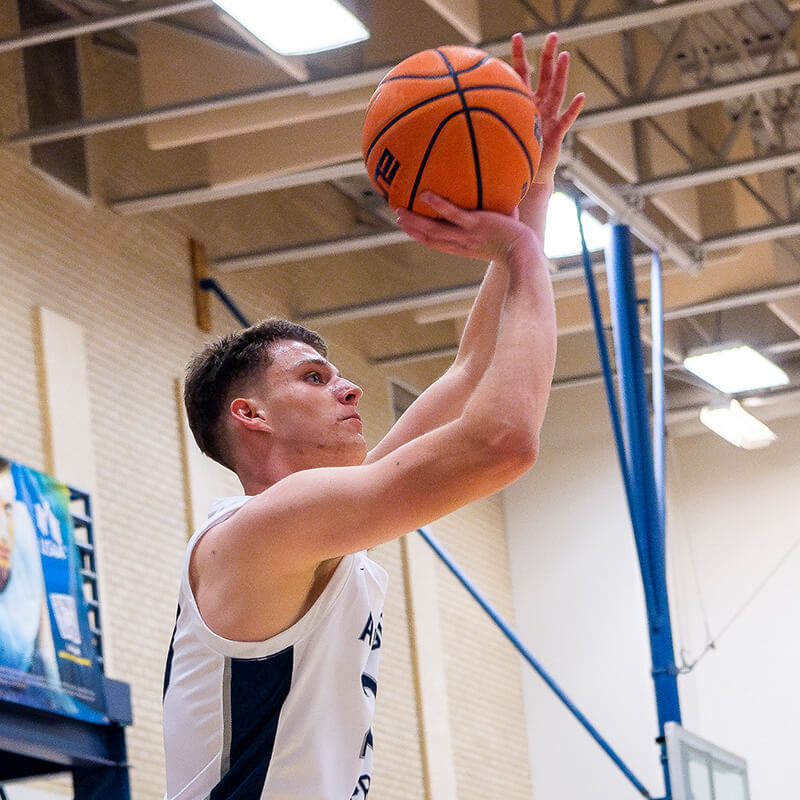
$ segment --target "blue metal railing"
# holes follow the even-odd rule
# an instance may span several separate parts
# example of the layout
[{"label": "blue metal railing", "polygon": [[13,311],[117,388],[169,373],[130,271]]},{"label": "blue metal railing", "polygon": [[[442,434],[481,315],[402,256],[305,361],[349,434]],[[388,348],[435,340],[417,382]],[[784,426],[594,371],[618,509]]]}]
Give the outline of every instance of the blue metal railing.
[{"label": "blue metal railing", "polygon": [[[70,510],[75,533],[76,544],[80,559],[80,574],[86,591],[85,598],[89,619],[89,626],[96,652],[98,664],[103,671],[104,663],[103,638],[100,611],[97,574],[90,495],[73,487],[68,487],[70,501],[82,503],[82,511]],[[79,538],[79,531],[83,531],[83,539]]]}]

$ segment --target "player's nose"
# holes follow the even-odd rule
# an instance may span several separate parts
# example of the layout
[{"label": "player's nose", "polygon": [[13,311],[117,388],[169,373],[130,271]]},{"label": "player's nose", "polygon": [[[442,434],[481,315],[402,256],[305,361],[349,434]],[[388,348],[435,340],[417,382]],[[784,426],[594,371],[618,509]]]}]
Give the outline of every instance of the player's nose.
[{"label": "player's nose", "polygon": [[360,399],[363,394],[363,390],[357,385],[347,380],[342,378],[336,388],[336,394],[339,401],[345,404],[357,406]]}]

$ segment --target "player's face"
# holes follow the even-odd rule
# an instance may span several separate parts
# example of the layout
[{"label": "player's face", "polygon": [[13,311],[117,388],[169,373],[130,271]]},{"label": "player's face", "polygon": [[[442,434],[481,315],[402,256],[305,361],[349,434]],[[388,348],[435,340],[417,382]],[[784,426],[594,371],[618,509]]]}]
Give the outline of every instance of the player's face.
[{"label": "player's face", "polygon": [[11,561],[14,539],[13,514],[15,495],[15,489],[10,472],[0,473],[0,593],[6,588],[10,575]]},{"label": "player's face", "polygon": [[272,429],[273,441],[299,463],[309,466],[355,465],[362,462],[366,454],[362,423],[357,410],[362,391],[359,387],[341,376],[336,368],[309,345],[291,340],[282,340],[271,347],[273,362],[266,372],[265,409],[268,421]]}]

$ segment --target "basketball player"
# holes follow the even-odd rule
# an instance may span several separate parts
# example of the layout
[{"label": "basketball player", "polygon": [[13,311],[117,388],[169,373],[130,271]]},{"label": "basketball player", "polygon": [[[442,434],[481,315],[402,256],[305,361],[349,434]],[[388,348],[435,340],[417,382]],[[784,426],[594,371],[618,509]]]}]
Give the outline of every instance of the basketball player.
[{"label": "basketball player", "polygon": [[[515,215],[463,210],[432,194],[423,197],[445,220],[437,221],[398,210],[402,229],[430,247],[491,262],[467,324],[454,365],[416,401],[372,452],[367,454],[358,407],[362,391],[327,360],[326,347],[318,335],[283,320],[270,320],[215,341],[190,362],[184,394],[190,423],[200,449],[238,474],[246,496],[221,500],[189,543],[181,583],[178,616],[165,674],[164,722],[168,800],[357,800],[369,794],[373,745],[372,727],[382,633],[381,613],[387,575],[364,552],[507,486],[534,464],[554,365],[556,332],[552,291],[542,245],[546,209],[562,139],[582,108],[581,94],[561,113],[568,71],[568,54],[557,55],[557,38],[552,34],[544,46],[536,96],[545,141],[537,181]],[[513,66],[527,82],[530,76],[521,36],[513,37]]]}]

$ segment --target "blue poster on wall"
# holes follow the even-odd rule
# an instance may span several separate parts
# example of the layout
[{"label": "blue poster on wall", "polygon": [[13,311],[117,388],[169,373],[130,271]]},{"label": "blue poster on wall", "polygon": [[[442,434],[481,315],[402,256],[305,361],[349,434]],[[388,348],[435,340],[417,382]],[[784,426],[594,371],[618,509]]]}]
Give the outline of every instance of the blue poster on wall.
[{"label": "blue poster on wall", "polygon": [[51,477],[17,463],[0,458],[0,699],[93,722],[107,722],[102,672],[92,638],[80,571],[81,562],[70,512],[68,488]]}]

